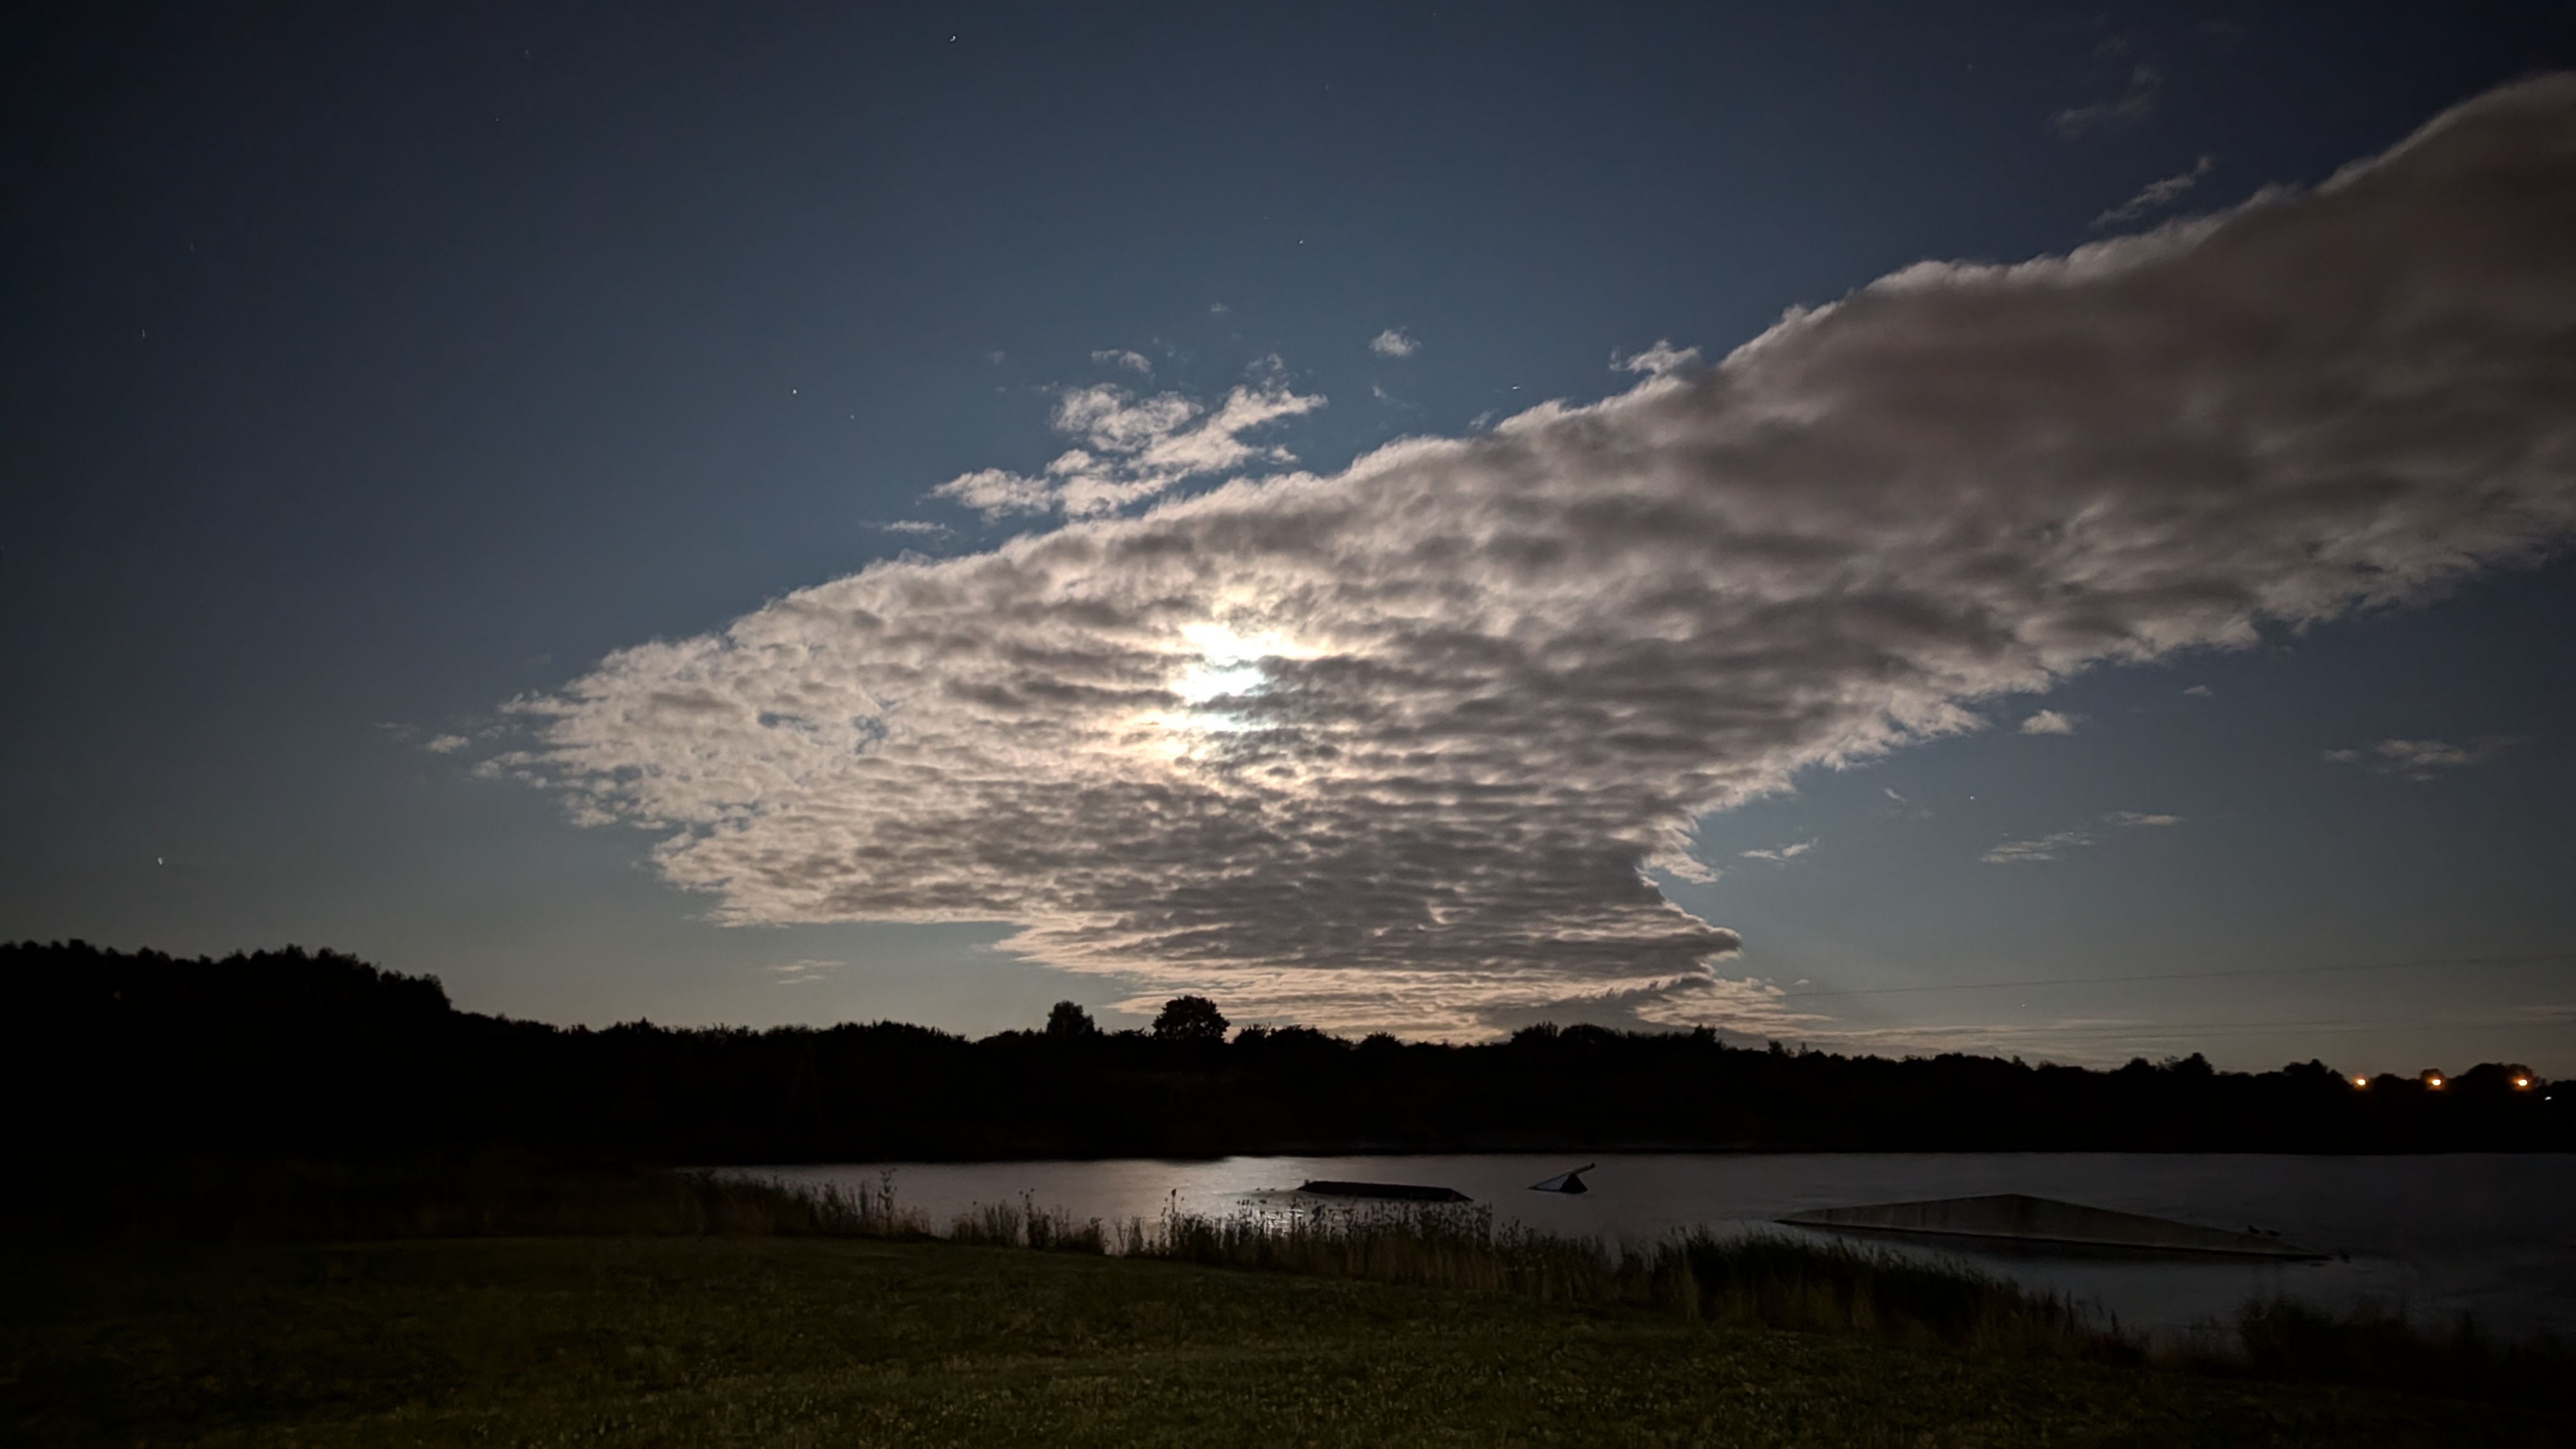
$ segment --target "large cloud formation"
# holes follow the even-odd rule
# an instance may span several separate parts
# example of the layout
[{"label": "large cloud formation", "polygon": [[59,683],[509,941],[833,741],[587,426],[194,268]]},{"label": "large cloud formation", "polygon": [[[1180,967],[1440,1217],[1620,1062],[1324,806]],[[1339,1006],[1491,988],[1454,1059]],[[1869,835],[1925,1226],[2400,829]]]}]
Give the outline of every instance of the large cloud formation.
[{"label": "large cloud formation", "polygon": [[1398,442],[1333,475],[1240,480],[1130,516],[1084,520],[967,558],[895,561],[788,596],[712,635],[624,650],[530,710],[540,739],[508,766],[569,794],[579,818],[659,830],[658,869],[738,922],[1010,920],[1016,948],[1054,966],[1212,992],[1237,1016],[1472,1035],[1579,1000],[1758,1029],[1784,1018],[1768,989],[1721,976],[1736,936],[1666,901],[1645,871],[1682,870],[1691,821],[1827,767],[1979,723],[1968,706],[2001,692],[2040,691],[2086,665],[2252,642],[2258,628],[2421,599],[2476,570],[2537,562],[2576,531],[2576,86],[2559,76],[2489,94],[2317,189],[2016,265],[1920,264],[1781,324],[1709,369],[1663,372],[1596,406],[1540,406],[1479,437]]}]

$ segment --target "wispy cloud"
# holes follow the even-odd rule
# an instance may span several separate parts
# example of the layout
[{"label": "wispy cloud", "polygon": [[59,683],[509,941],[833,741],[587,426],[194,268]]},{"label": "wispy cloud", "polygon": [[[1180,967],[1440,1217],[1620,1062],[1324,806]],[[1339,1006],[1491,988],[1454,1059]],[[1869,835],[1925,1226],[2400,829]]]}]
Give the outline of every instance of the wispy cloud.
[{"label": "wispy cloud", "polygon": [[2203,153],[2190,170],[2149,182],[2127,201],[2098,215],[2091,224],[2098,228],[2129,222],[2166,207],[2192,189],[2215,168],[2215,158]]},{"label": "wispy cloud", "polygon": [[1420,344],[1402,328],[1389,328],[1377,335],[1369,344],[1369,350],[1379,356],[1402,359],[1412,356],[1419,350]]},{"label": "wispy cloud", "polygon": [[426,734],[420,727],[396,722],[381,723],[376,727],[396,742],[408,746],[415,746],[429,753],[444,755],[454,753],[470,746],[471,740],[465,735],[453,733]]},{"label": "wispy cloud", "polygon": [[905,535],[928,536],[946,535],[953,532],[949,525],[932,520],[907,519],[881,522],[868,525],[882,532]]},{"label": "wispy cloud", "polygon": [[773,977],[773,985],[796,985],[809,984],[826,979],[833,973],[845,967],[847,963],[839,960],[809,958],[763,967],[764,973]]},{"label": "wispy cloud", "polygon": [[1894,818],[1921,820],[1934,818],[1935,812],[1927,805],[1892,788],[1882,787],[1882,795],[1889,803],[1888,807],[1878,812],[1883,818]]},{"label": "wispy cloud", "polygon": [[[1833,1027],[1814,1035],[1815,1042],[1832,1049],[1895,1054],[1932,1054],[1948,1052],[1978,1052],[2000,1054],[2045,1051],[2044,1061],[2113,1063],[2123,1054],[2100,1043],[2153,1025],[2131,1017],[2063,1016],[2035,1021],[1983,1023],[1921,1024],[1868,1028]],[[2066,1049],[2071,1038],[2082,1045],[2071,1055]]]},{"label": "wispy cloud", "polygon": [[[1466,1008],[1454,1030],[1463,1035],[1502,1033],[1544,1021],[1566,1026],[1581,1021],[1627,1028],[1714,1027],[1743,1039],[1801,1038],[1830,1025],[1830,1017],[1791,1001],[1779,985],[1748,976],[1736,980],[1720,975],[1697,975],[1636,988],[1572,993],[1538,1001],[1520,1001],[1504,995]],[[1148,993],[1125,1008],[1142,1013],[1151,1011],[1160,1001]],[[1329,1014],[1337,1003],[1322,1007]]]},{"label": "wispy cloud", "polygon": [[2069,141],[2102,129],[2121,129],[2138,124],[2154,113],[2162,90],[2162,76],[2152,65],[2140,64],[2134,67],[2120,96],[2100,103],[2060,110],[2050,117],[2049,127]]},{"label": "wispy cloud", "polygon": [[1296,393],[1287,383],[1276,358],[1270,358],[1251,381],[1236,387],[1213,409],[1174,391],[1142,397],[1112,383],[1066,388],[1058,394],[1053,420],[1056,431],[1082,440],[1032,476],[992,467],[963,474],[933,490],[933,496],[957,502],[988,516],[1060,510],[1076,518],[1109,513],[1154,498],[1186,480],[1254,466],[1284,466],[1296,460],[1285,448],[1252,444],[1244,436],[1277,421],[1323,407],[1323,397]]},{"label": "wispy cloud", "polygon": [[1045,511],[1057,505],[1061,491],[1048,479],[1022,476],[1004,469],[988,468],[962,474],[934,490],[935,496],[950,499],[991,518],[1010,513]]},{"label": "wispy cloud", "polygon": [[2186,688],[2181,692],[2186,696],[2206,699],[2214,697],[2213,689],[2204,684],[2197,684]]},{"label": "wispy cloud", "polygon": [[2094,841],[2091,833],[2080,830],[2068,830],[2030,839],[2006,841],[1990,849],[1980,856],[1981,863],[2002,865],[2056,861],[2073,850],[2089,847]]},{"label": "wispy cloud", "polygon": [[2482,762],[2494,753],[2497,741],[2481,741],[2465,747],[2438,740],[2385,739],[2366,749],[2337,749],[2324,752],[2326,762],[2359,766],[2377,773],[2395,775],[2416,782],[2433,781],[2446,773]]},{"label": "wispy cloud", "polygon": [[1816,837],[1775,848],[1745,850],[1740,853],[1743,858],[1778,863],[1785,863],[1806,854],[1817,847],[1820,842]]},{"label": "wispy cloud", "polygon": [[[2074,851],[2092,846],[2098,837],[2090,830],[2081,828],[2061,831],[2030,839],[2006,841],[1985,852],[1979,859],[1986,864],[2024,864],[2058,860]],[[2153,814],[2129,811],[2112,811],[2099,817],[2103,823],[2115,828],[2170,827],[2184,823],[2181,816],[2169,814]]]},{"label": "wispy cloud", "polygon": [[2027,717],[2018,728],[2023,735],[2071,735],[2085,716],[2052,710],[2041,710]]},{"label": "wispy cloud", "polygon": [[[1650,1021],[1777,1022],[1793,1003],[1718,974],[1737,936],[1665,899],[1641,868],[1686,850],[1697,818],[1789,786],[1801,770],[1850,764],[1980,723],[1972,707],[2107,664],[2255,643],[2266,621],[2295,626],[2430,597],[2481,570],[2529,564],[2576,538],[2576,417],[2566,406],[2566,338],[2576,322],[2576,80],[2548,80],[2483,99],[2320,190],[2020,264],[1924,263],[1780,324],[1710,368],[1654,377],[1595,406],[1540,405],[1472,437],[1406,439],[1333,473],[1235,481],[1128,516],[1086,518],[963,558],[895,560],[784,597],[711,635],[639,644],[517,712],[538,733],[520,770],[558,788],[578,820],[620,819],[655,831],[654,867],[732,922],[1016,921],[1009,948],[1059,968],[1124,976],[1142,996],[1202,990],[1246,1017],[1465,1035],[1574,1003]],[[1068,393],[1058,415],[1082,452],[1126,468],[1076,504],[1069,469],[1032,480],[1043,504],[1078,512],[1239,447],[1241,430],[1313,402],[1256,380],[1226,424],[1186,400]],[[2092,837],[2074,830],[2012,844],[2026,857]],[[1195,437],[1198,456],[1148,463],[1166,443]]]},{"label": "wispy cloud", "polygon": [[1611,370],[1659,377],[1697,366],[1701,359],[1697,348],[1676,348],[1667,340],[1659,340],[1654,345],[1634,354],[1613,354],[1610,362]]},{"label": "wispy cloud", "polygon": [[1115,367],[1144,375],[1150,375],[1153,369],[1150,360],[1141,354],[1132,350],[1104,349],[1090,353],[1091,360],[1096,364]]}]

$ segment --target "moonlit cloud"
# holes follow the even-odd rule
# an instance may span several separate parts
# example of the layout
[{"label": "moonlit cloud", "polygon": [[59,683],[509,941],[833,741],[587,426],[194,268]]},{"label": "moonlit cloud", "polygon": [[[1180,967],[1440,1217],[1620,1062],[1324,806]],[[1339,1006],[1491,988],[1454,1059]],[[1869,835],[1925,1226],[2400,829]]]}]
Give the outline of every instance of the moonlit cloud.
[{"label": "moonlit cloud", "polygon": [[1413,356],[1419,349],[1420,343],[1401,328],[1390,328],[1383,331],[1370,341],[1369,350],[1380,356],[1399,359]]},{"label": "moonlit cloud", "polygon": [[[2312,192],[2016,265],[1922,263],[1780,324],[1707,369],[1661,369],[1595,406],[1540,405],[1473,437],[1406,439],[1332,473],[1231,481],[1134,516],[1089,516],[966,558],[894,560],[784,597],[715,633],[621,650],[556,694],[514,706],[537,734],[504,768],[561,792],[575,817],[654,831],[653,866],[729,922],[1010,921],[1009,948],[1058,968],[1125,978],[1141,1000],[1197,989],[1242,1017],[1468,1036],[1578,1010],[1770,1032],[1797,1014],[1762,982],[1723,974],[1737,936],[1662,897],[1645,868],[1686,855],[1693,821],[1831,768],[1979,725],[1972,704],[2045,689],[2088,667],[2254,643],[2260,630],[2427,599],[2480,570],[2534,564],[2576,533],[2576,81],[2558,77],[2490,95]],[[940,491],[1092,514],[1232,470],[1257,451],[1240,433],[1321,403],[1257,378],[1217,406],[1108,388],[1063,393],[1056,421],[1077,445],[1041,476],[968,474]],[[1996,847],[1995,862],[2048,859],[2091,838],[2077,830]]]},{"label": "moonlit cloud", "polygon": [[[1837,1028],[1823,1039],[1839,1048],[1893,1055],[1926,1055],[1950,1051],[2003,1055],[2033,1052],[2039,1063],[2095,1058],[2106,1065],[2118,1061],[2121,1053],[2113,1044],[2139,1031],[2153,1032],[2156,1024],[2131,1017],[2063,1016],[2015,1023],[1917,1024],[1861,1029]],[[2082,1044],[2072,1056],[2064,1051],[2071,1037]]]},{"label": "moonlit cloud", "polygon": [[2067,830],[2031,839],[2007,841],[1988,850],[1979,858],[1983,863],[2001,865],[2034,863],[2058,860],[2072,850],[2088,847],[2094,843],[2091,834],[2081,830]]},{"label": "moonlit cloud", "polygon": [[1927,806],[1891,788],[1882,787],[1882,793],[1893,808],[1881,813],[1894,818],[1925,819],[1933,818],[1934,812]]},{"label": "moonlit cloud", "polygon": [[1061,511],[1076,518],[1108,513],[1148,500],[1187,480],[1254,466],[1279,467],[1296,461],[1285,449],[1246,442],[1244,434],[1323,406],[1323,397],[1293,392],[1274,357],[1212,409],[1173,391],[1142,397],[1112,383],[1062,389],[1052,420],[1057,431],[1082,441],[1047,464],[1042,475],[1028,476],[993,467],[964,474],[934,489],[933,496],[957,502],[991,518],[1010,513]]},{"label": "moonlit cloud", "polygon": [[[1980,858],[1982,863],[2002,865],[2033,863],[2059,860],[2072,851],[2092,846],[2098,838],[2088,829],[2070,829],[2031,839],[2006,841],[1985,852]],[[2184,822],[2178,815],[2115,811],[2106,813],[2100,819],[2114,828],[2156,828],[2177,826]]]},{"label": "moonlit cloud", "polygon": [[2215,168],[2215,158],[2205,154],[2199,157],[2193,167],[2187,171],[2150,182],[2127,201],[2098,215],[2092,224],[2096,227],[2104,227],[2132,221],[2165,207],[2192,189]]},{"label": "moonlit cloud", "polygon": [[1696,348],[1677,348],[1667,340],[1660,340],[1651,347],[1632,355],[1612,354],[1611,363],[1612,370],[1658,377],[1698,365],[1701,356]]},{"label": "moonlit cloud", "polygon": [[1044,511],[1057,503],[1057,491],[1045,480],[1018,475],[1002,469],[987,468],[960,475],[937,488],[934,495],[960,503],[991,518],[1008,513]]},{"label": "moonlit cloud", "polygon": [[2378,773],[2395,775],[2418,783],[2432,781],[2451,771],[2478,763],[2492,753],[2492,745],[2484,744],[2465,747],[2438,740],[2384,739],[2365,750],[2347,748],[2327,751],[2323,757],[2330,763],[2358,765]]},{"label": "moonlit cloud", "polygon": [[2041,710],[2024,719],[2018,731],[2025,735],[2072,735],[2083,717],[2054,710]]}]

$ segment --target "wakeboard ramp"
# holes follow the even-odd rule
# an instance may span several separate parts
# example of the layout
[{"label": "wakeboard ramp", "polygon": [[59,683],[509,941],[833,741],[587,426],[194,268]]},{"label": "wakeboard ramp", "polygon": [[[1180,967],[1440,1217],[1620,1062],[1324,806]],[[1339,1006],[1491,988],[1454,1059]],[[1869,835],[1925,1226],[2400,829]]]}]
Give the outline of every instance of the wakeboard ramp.
[{"label": "wakeboard ramp", "polygon": [[1582,1167],[1552,1176],[1530,1186],[1529,1190],[1534,1191],[1567,1194],[1582,1194],[1589,1191],[1588,1185],[1582,1181],[1581,1174],[1594,1170],[1598,1164],[1588,1164]]},{"label": "wakeboard ramp", "polygon": [[2159,1254],[2317,1260],[2329,1255],[2282,1241],[2278,1235],[2251,1228],[2238,1232],[2020,1194],[1997,1194],[1946,1199],[1806,1210],[1775,1219],[1787,1225],[1844,1232]]}]

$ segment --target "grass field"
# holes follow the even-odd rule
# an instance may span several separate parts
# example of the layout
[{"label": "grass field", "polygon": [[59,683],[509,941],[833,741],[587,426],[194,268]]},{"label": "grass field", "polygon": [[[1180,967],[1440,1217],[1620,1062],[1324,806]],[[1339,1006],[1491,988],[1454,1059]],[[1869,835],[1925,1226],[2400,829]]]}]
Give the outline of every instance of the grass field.
[{"label": "grass field", "polygon": [[406,1444],[1855,1444],[1859,1445],[2573,1443],[2560,1415],[2538,1406],[2474,1405],[2348,1389],[2256,1383],[2030,1356],[1700,1322],[1649,1309],[957,1243],[778,1237],[437,1239],[345,1245],[24,1244],[7,1249],[0,1439],[23,1443]]}]

